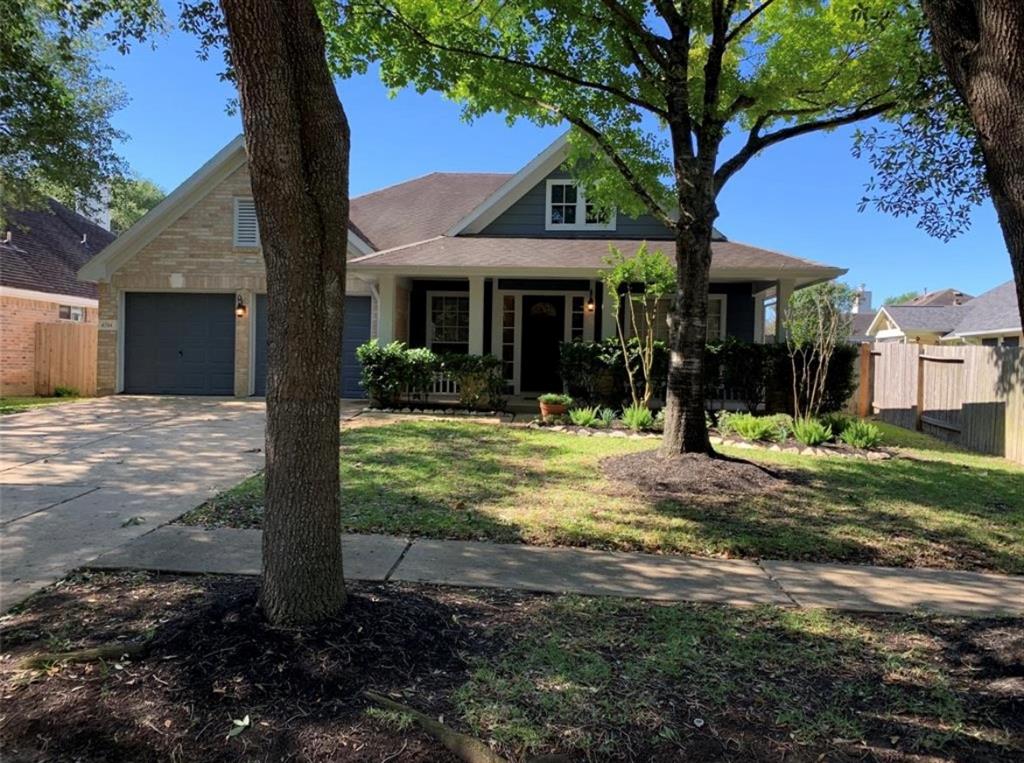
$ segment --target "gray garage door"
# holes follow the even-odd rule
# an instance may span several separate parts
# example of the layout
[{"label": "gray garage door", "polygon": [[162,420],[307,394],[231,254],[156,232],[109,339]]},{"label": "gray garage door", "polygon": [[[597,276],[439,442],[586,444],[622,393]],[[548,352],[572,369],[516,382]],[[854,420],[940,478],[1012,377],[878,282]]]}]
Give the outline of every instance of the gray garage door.
[{"label": "gray garage door", "polygon": [[124,392],[141,394],[232,395],[234,391],[234,354],[235,332],[234,296],[229,294],[163,293],[130,293],[125,293],[124,378]]},{"label": "gray garage door", "polygon": [[[355,352],[356,348],[370,339],[371,299],[367,296],[347,296],[346,301],[342,345],[341,398],[361,398],[366,397],[360,381],[360,368]],[[267,295],[258,295],[256,302],[256,322],[255,395],[266,395],[267,355]]]}]

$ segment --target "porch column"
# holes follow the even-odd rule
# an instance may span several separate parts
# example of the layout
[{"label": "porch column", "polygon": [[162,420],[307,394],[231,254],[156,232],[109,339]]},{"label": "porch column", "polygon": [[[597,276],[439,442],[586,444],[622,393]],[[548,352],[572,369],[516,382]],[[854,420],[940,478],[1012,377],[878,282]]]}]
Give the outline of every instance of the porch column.
[{"label": "porch column", "polygon": [[754,343],[764,343],[765,335],[765,294],[762,292],[754,295]]},{"label": "porch column", "polygon": [[484,310],[485,306],[484,289],[484,276],[474,276],[469,278],[469,328],[468,351],[470,355],[482,355],[484,343],[484,327],[485,321]]},{"label": "porch column", "polygon": [[610,337],[617,338],[617,332],[615,316],[615,301],[619,295],[610,293],[606,286],[603,290],[601,312],[601,335],[602,339]]},{"label": "porch column", "polygon": [[387,274],[379,277],[377,285],[378,311],[377,338],[381,344],[387,344],[395,339],[395,315],[396,293],[396,279],[394,275]]},{"label": "porch column", "polygon": [[786,341],[788,333],[785,326],[787,308],[789,300],[795,290],[796,282],[793,280],[778,280],[776,287],[776,321],[775,342],[782,343]]}]

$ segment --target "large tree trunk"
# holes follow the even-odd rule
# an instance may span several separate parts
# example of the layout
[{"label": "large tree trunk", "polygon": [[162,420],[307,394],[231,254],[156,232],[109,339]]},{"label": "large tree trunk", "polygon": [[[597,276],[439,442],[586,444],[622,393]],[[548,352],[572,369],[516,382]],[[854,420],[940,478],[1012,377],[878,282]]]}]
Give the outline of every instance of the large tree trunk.
[{"label": "large tree trunk", "polygon": [[1011,259],[1016,285],[1019,312],[1024,326],[1024,2],[1020,0],[923,0],[935,46],[954,85],[966,104],[977,130],[986,165],[986,177]]},{"label": "large tree trunk", "polygon": [[339,492],[339,376],[348,217],[349,129],[326,64],[324,33],[312,0],[221,0],[229,34],[231,60],[237,77],[250,170],[268,282],[268,360],[265,506],[261,603],[267,617],[274,623],[308,623],[328,617],[344,607],[346,595],[342,571]]},{"label": "large tree trunk", "polygon": [[707,331],[707,299],[711,258],[711,219],[706,216],[696,216],[694,224],[678,226],[676,233],[677,292],[669,319],[669,346],[670,356],[663,437],[660,452],[664,457],[680,453],[713,453],[709,440],[705,416],[704,359]]}]

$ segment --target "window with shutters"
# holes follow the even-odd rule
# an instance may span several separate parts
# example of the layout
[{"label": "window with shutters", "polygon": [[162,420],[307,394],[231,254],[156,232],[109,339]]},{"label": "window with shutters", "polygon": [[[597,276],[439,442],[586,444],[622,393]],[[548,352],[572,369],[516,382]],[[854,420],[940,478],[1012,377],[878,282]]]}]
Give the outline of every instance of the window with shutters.
[{"label": "window with shutters", "polygon": [[233,244],[237,247],[258,247],[260,242],[254,199],[236,198],[234,206],[234,227]]}]

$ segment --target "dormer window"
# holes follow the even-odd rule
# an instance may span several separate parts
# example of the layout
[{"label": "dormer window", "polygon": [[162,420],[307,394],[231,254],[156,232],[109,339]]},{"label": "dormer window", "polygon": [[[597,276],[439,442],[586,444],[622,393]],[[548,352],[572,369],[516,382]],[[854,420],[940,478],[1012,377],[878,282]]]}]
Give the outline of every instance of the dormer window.
[{"label": "dormer window", "polygon": [[547,180],[545,230],[615,230],[615,211],[606,212],[587,202],[584,191],[574,180]]},{"label": "dormer window", "polygon": [[250,198],[235,198],[234,210],[233,241],[234,247],[250,247],[254,248],[260,245],[259,233],[254,200]]}]

